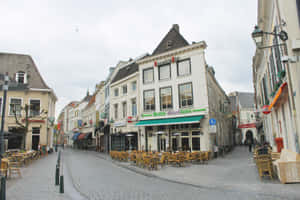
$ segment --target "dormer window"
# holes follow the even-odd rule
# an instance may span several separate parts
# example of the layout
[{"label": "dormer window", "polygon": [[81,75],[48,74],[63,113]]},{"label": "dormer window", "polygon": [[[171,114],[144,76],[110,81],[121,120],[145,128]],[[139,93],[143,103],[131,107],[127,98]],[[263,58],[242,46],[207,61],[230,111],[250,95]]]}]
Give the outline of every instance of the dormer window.
[{"label": "dormer window", "polygon": [[16,82],[22,84],[26,84],[27,83],[26,74],[25,72],[20,71],[16,73]]},{"label": "dormer window", "polygon": [[168,40],[166,46],[167,49],[172,47],[173,43],[173,41],[172,40]]}]

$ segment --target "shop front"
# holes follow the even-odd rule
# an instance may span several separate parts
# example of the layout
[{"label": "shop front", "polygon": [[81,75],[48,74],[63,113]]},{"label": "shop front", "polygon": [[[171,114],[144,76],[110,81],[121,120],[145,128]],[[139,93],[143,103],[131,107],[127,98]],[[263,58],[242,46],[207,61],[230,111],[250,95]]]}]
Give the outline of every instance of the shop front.
[{"label": "shop front", "polygon": [[119,133],[111,134],[111,150],[120,151],[126,151],[137,150],[138,148],[138,142],[137,132],[130,132],[126,133]]},{"label": "shop front", "polygon": [[169,151],[201,151],[201,141],[204,136],[202,129],[200,125],[200,122],[204,115],[200,115],[198,116],[183,117],[173,118],[169,118],[150,120],[146,120],[140,121],[135,125],[139,126],[144,127],[144,134],[143,134],[145,142],[145,151],[156,151],[160,152]]}]

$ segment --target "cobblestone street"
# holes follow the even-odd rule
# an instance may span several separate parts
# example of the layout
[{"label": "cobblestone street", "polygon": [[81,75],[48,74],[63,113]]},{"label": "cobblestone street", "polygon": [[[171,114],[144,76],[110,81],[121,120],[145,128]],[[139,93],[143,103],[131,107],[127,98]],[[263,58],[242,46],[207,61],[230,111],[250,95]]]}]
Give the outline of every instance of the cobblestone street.
[{"label": "cobblestone street", "polygon": [[[57,154],[55,153],[41,159],[22,169],[22,178],[13,178],[8,181],[7,192],[7,200],[24,199],[28,200],[43,199],[56,199],[60,200],[75,199],[101,199],[106,200],[120,199],[124,200],[145,199],[149,200],[156,199],[169,199],[180,200],[188,198],[191,199],[240,199],[268,199],[272,200],[281,199],[297,199],[293,190],[299,185],[283,185],[280,191],[276,191],[264,194],[260,188],[257,192],[253,190],[253,186],[247,190],[241,181],[248,176],[242,172],[238,170],[237,166],[232,168],[237,174],[231,174],[228,170],[231,166],[218,166],[225,171],[216,171],[214,177],[209,177],[207,169],[200,173],[199,168],[203,165],[190,166],[183,168],[168,167],[152,173],[142,173],[142,170],[138,172],[127,166],[112,161],[103,155],[92,151],[85,151],[66,149],[62,158],[64,163],[65,187],[65,194],[59,194],[59,187],[54,187],[54,176]],[[195,178],[196,179],[203,175],[201,185],[198,181],[190,182],[189,173],[195,173],[195,169],[199,171]],[[210,167],[214,170],[218,170],[216,164],[224,159],[212,160],[208,165],[202,166],[206,168]],[[184,183],[177,183],[173,181],[184,182],[179,178],[184,176],[180,170],[185,170],[187,175]],[[287,194],[282,188],[290,188],[291,195]],[[226,180],[219,179],[215,186],[213,182],[218,179],[217,177],[226,177]],[[236,185],[241,185],[241,187],[234,187],[227,182],[231,183],[236,182]],[[251,177],[249,185],[257,178]],[[174,174],[174,180],[170,179],[170,174]],[[222,172],[226,173],[226,176],[221,176]],[[279,186],[282,184],[274,182]],[[249,176],[253,176],[250,172]],[[261,185],[256,186],[261,188]]]}]

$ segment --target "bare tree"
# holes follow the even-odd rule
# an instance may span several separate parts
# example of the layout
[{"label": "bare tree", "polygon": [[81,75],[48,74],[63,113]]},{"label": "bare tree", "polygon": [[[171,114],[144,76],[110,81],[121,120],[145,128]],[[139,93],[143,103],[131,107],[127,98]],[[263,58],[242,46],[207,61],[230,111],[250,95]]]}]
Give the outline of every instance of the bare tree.
[{"label": "bare tree", "polygon": [[[47,119],[47,111],[43,109],[39,113],[38,115],[31,115],[30,117],[29,113],[30,109],[39,109],[39,105],[38,108],[31,105],[25,104],[25,106],[24,107],[20,107],[20,109],[18,112],[14,104],[11,104],[13,114],[14,114],[15,121],[18,126],[17,128],[23,133],[22,142],[21,141],[22,147],[24,150],[26,147],[26,141],[27,133],[33,130],[29,130],[29,125],[32,121],[32,118],[38,118],[38,120],[43,120]],[[25,119],[24,117],[23,119],[21,114],[24,109],[25,113]]]}]

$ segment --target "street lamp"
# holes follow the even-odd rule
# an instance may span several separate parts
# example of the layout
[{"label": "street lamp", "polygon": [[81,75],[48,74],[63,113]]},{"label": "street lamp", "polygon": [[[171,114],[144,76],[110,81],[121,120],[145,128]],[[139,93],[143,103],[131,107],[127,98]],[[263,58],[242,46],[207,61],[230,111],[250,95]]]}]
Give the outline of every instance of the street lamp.
[{"label": "street lamp", "polygon": [[[4,78],[3,93],[4,91],[3,97],[2,114],[1,123],[0,140],[1,147],[0,158],[0,167],[2,163],[2,159],[4,152],[4,130],[5,114],[6,100],[8,88],[8,84],[9,80],[8,73],[6,73]],[[1,173],[1,191],[0,195],[1,199],[5,200],[6,198],[6,178],[3,173],[2,175]]]},{"label": "street lamp", "polygon": [[276,46],[278,46],[278,44],[276,44],[272,46],[263,47],[263,36],[266,35],[271,35],[278,36],[282,41],[286,41],[288,39],[288,35],[285,31],[281,30],[278,34],[277,29],[277,27],[275,27],[273,32],[265,32],[261,30],[258,26],[255,26],[255,28],[251,35],[258,49],[270,48]]}]

